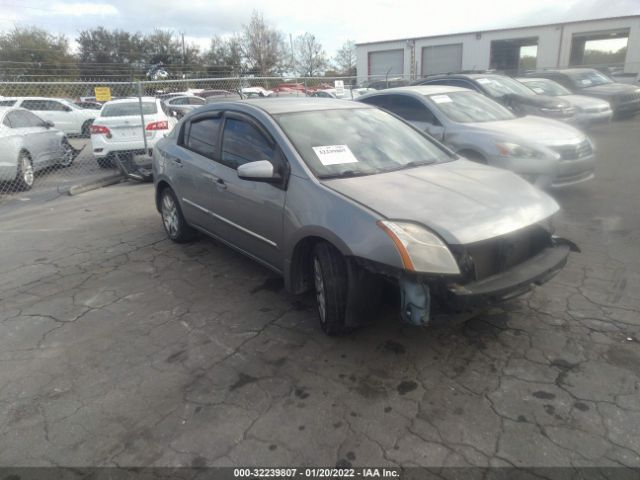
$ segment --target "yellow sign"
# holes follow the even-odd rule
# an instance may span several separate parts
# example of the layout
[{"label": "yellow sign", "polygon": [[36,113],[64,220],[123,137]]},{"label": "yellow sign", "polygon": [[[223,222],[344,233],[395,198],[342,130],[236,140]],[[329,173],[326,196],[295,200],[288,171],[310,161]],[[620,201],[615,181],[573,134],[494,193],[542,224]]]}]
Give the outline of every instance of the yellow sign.
[{"label": "yellow sign", "polygon": [[95,93],[96,101],[100,102],[104,102],[109,101],[112,99],[111,94],[111,89],[108,87],[95,87]]}]

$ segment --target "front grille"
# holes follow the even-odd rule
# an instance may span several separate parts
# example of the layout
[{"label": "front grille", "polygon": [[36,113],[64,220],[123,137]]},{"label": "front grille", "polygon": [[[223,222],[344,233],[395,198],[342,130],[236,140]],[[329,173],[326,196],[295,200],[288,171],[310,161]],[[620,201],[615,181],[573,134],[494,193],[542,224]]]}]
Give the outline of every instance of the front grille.
[{"label": "front grille", "polygon": [[578,144],[552,147],[552,149],[559,153],[561,155],[561,159],[566,160],[574,160],[582,158],[591,155],[593,151],[591,145],[588,140],[584,140],[584,141]]},{"label": "front grille", "polygon": [[627,94],[623,95],[620,97],[621,101],[625,102],[629,102],[640,101],[640,93],[633,93],[631,94]]},{"label": "front grille", "polygon": [[466,246],[465,261],[461,263],[467,265],[463,270],[467,281],[480,280],[505,271],[525,261],[534,256],[550,245],[550,234],[537,224],[506,235]]}]

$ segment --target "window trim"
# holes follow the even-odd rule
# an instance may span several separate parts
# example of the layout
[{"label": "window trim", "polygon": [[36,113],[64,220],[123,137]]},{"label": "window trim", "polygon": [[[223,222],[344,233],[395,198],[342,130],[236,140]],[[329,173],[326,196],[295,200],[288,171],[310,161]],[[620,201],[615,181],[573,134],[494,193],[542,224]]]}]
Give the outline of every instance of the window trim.
[{"label": "window trim", "polygon": [[[180,130],[177,140],[177,145],[206,159],[219,163],[222,128],[224,124],[222,117],[222,112],[206,112],[191,117],[185,122]],[[208,119],[213,119],[215,118],[220,118],[221,120],[215,141],[214,158],[206,156],[201,153],[190,148],[186,144],[185,139],[189,137],[192,123]]]}]

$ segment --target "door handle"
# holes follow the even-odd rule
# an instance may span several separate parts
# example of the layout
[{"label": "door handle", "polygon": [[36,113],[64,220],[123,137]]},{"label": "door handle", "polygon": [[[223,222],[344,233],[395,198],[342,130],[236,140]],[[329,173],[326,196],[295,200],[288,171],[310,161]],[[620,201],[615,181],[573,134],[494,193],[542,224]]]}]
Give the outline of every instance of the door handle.
[{"label": "door handle", "polygon": [[227,189],[227,187],[223,179],[219,178],[215,181],[217,189],[222,191]]}]

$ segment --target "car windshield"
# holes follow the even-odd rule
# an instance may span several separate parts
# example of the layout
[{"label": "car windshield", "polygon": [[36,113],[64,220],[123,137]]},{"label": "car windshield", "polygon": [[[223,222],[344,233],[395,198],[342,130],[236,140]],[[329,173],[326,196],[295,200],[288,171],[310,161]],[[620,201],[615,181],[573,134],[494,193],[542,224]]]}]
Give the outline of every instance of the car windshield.
[{"label": "car windshield", "polygon": [[455,122],[466,123],[484,122],[515,119],[515,116],[510,111],[496,102],[485,96],[474,92],[469,91],[467,92],[455,92],[444,94],[433,94],[427,96],[437,109],[441,111],[446,117]]},{"label": "car windshield", "polygon": [[346,109],[299,112],[276,115],[277,121],[311,170],[321,178],[341,177],[373,174],[452,160],[441,148],[404,122],[381,110],[371,108],[353,109]]},{"label": "car windshield", "polygon": [[[112,117],[125,116],[140,115],[140,104],[136,101],[131,102],[107,104],[102,108],[100,115],[102,117]],[[142,113],[146,115],[155,114],[157,113],[157,107],[155,102],[142,102]]]},{"label": "car windshield", "polygon": [[528,96],[536,95],[533,91],[521,83],[511,78],[503,76],[490,76],[477,78],[475,80],[485,88],[492,96],[499,97],[509,94],[514,94]]},{"label": "car windshield", "polygon": [[554,81],[545,79],[537,79],[533,80],[524,80],[523,83],[537,94],[542,94],[550,96],[562,96],[571,94],[571,92],[561,85]]},{"label": "car windshield", "polygon": [[566,74],[577,88],[586,88],[613,83],[613,81],[605,75],[595,70],[582,70],[580,71],[568,71]]}]

